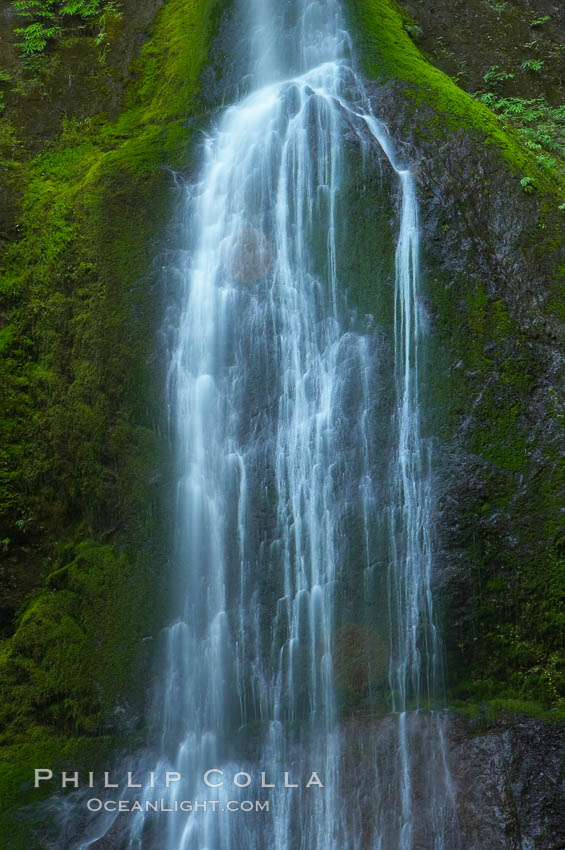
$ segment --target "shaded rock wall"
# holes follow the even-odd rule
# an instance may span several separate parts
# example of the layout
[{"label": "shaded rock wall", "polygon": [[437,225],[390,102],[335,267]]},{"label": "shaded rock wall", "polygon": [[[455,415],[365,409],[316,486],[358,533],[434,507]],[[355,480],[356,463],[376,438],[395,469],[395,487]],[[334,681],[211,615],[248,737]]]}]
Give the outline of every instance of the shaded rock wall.
[{"label": "shaded rock wall", "polygon": [[[382,117],[418,180],[422,234],[423,310],[429,324],[427,377],[428,427],[436,435],[437,537],[435,588],[441,611],[451,698],[473,721],[453,715],[447,729],[464,847],[560,849],[564,844],[562,813],[565,735],[562,723],[565,691],[563,648],[565,458],[565,254],[562,205],[565,195],[560,164],[549,170],[524,145],[523,138],[428,63],[408,34],[415,21],[387,0],[365,0],[350,6],[366,74],[375,81],[368,87],[375,113]],[[451,23],[453,51],[460,35],[457,22],[466,15],[468,46],[463,58],[478,79],[499,56],[486,60],[483,41],[474,48],[470,38],[480,3],[430,4],[405,4],[415,18],[422,11],[430,52],[434,36]],[[552,83],[529,91],[525,96],[559,97],[559,72]],[[538,13],[538,4],[496,4],[512,11]],[[554,41],[560,14],[552,17]],[[523,710],[543,718],[545,722],[523,716]],[[496,46],[509,54],[509,43]]]},{"label": "shaded rock wall", "polygon": [[[565,844],[565,825],[562,815],[562,803],[565,790],[565,750],[563,736],[559,728],[522,715],[500,715],[495,722],[483,715],[468,723],[456,714],[443,712],[440,723],[446,745],[457,819],[451,826],[447,824],[446,847],[468,850],[561,850]],[[343,793],[345,815],[358,824],[360,837],[366,835],[367,850],[370,846],[372,803],[375,794],[391,794],[387,781],[391,765],[397,757],[397,719],[391,715],[380,718],[359,715],[344,722],[342,731],[346,743],[343,769],[344,781]],[[434,846],[433,794],[438,793],[438,804],[442,805],[441,788],[443,766],[437,752],[438,717],[422,713],[409,716],[407,728],[413,750],[418,752],[411,775],[413,793],[418,816],[414,825],[414,848],[429,850]],[[391,809],[391,820],[396,812]]]},{"label": "shaded rock wall", "polygon": [[506,717],[506,724],[501,719],[491,730],[468,737],[468,731],[457,718],[452,721],[448,737],[454,777],[457,785],[459,821],[464,847],[471,850],[560,850],[565,846],[565,822],[561,813],[565,791],[565,756],[563,736],[559,729],[526,717],[514,718]]},{"label": "shaded rock wall", "polygon": [[437,582],[441,592],[451,685],[456,696],[476,701],[490,698],[531,700],[559,710],[563,697],[563,585],[565,476],[564,385],[565,308],[562,185],[559,173],[541,166],[516,133],[427,62],[408,35],[399,8],[383,0],[367,0],[352,9],[367,74],[377,81],[369,87],[375,111],[382,117],[417,176],[420,197],[425,311],[430,323],[428,376],[429,426],[437,437],[437,479],[439,491]]}]

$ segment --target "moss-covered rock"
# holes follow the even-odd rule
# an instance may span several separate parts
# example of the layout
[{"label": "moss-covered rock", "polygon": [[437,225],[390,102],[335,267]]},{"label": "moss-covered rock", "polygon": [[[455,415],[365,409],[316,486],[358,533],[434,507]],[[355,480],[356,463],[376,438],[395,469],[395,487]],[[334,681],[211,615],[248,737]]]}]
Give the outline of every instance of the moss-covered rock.
[{"label": "moss-covered rock", "polygon": [[[364,0],[358,3],[350,3],[351,17],[358,34],[358,41],[366,73],[373,79],[392,80],[403,84],[401,93],[414,101],[413,117],[417,115],[418,131],[438,140],[446,137],[446,131],[463,129],[472,134],[480,133],[484,145],[493,147],[500,151],[509,167],[518,174],[531,177],[538,188],[550,191],[556,190],[556,175],[552,170],[541,168],[534,155],[512,129],[504,126],[500,120],[489,108],[466,93],[454,80],[430,63],[410,36],[407,14],[392,0]],[[418,104],[432,108],[424,113],[417,111]],[[565,184],[561,191],[565,197]]]},{"label": "moss-covered rock", "polygon": [[[0,680],[5,751],[8,768],[1,783],[4,841],[17,833],[10,808],[29,780],[38,749],[55,755],[72,749],[77,766],[84,763],[81,752],[93,753],[88,742],[106,735],[136,736],[142,727],[145,680],[138,671],[150,661],[144,640],[160,623],[159,589],[167,555],[163,541],[167,448],[160,436],[164,361],[155,334],[161,320],[160,280],[151,267],[157,236],[163,233],[173,203],[171,169],[186,168],[192,128],[186,118],[201,112],[200,77],[222,5],[218,0],[169,0],[154,19],[148,39],[128,70],[126,86],[113,85],[95,101],[109,110],[93,114],[80,99],[74,116],[49,125],[51,138],[38,154],[35,144],[18,146],[14,140],[26,125],[14,93],[4,116],[4,166],[11,179],[16,207],[4,256],[1,295],[2,394],[0,492],[2,524],[2,581],[11,588],[3,612]],[[69,54],[64,42],[28,80],[23,72],[19,84],[55,94]],[[108,75],[93,52],[89,63],[93,80]],[[149,8],[141,4],[138,44]],[[39,111],[49,109],[49,96],[37,101]],[[24,831],[21,846],[33,846],[28,831]]]},{"label": "moss-covered rock", "polygon": [[427,377],[428,425],[437,434],[436,463],[439,498],[436,582],[442,606],[452,692],[471,703],[495,699],[536,702],[537,711],[562,710],[565,689],[562,604],[564,592],[563,547],[565,529],[562,512],[565,497],[562,460],[565,444],[563,425],[565,332],[562,316],[564,243],[560,208],[564,193],[559,170],[541,167],[520,136],[427,60],[410,34],[410,18],[392,0],[362,0],[348,5],[366,76],[379,82],[368,86],[375,111],[386,122],[413,169],[419,184],[422,229],[423,305],[430,324]]}]

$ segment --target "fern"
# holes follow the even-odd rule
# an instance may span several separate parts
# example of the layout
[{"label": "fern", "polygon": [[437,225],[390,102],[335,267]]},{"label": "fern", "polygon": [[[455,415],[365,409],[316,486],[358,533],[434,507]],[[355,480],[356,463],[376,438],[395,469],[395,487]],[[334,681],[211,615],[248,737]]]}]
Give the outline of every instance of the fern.
[{"label": "fern", "polygon": [[15,29],[15,33],[23,36],[23,40],[16,45],[20,48],[24,57],[30,57],[43,51],[49,41],[53,40],[61,34],[61,27],[57,26],[46,26],[40,22],[36,22],[24,28]]},{"label": "fern", "polygon": [[514,78],[516,74],[500,71],[500,65],[494,65],[484,74],[483,79],[487,85],[495,85],[506,80]]},{"label": "fern", "polygon": [[119,14],[116,0],[13,0],[12,5],[20,16],[31,21],[27,26],[16,29],[16,33],[22,37],[18,45],[25,60],[40,55],[50,43],[59,38],[66,28],[76,26],[76,18],[92,25],[97,22],[99,29],[95,44],[100,47],[105,41],[105,17],[106,13]]},{"label": "fern", "polygon": [[540,72],[544,65],[544,61],[540,59],[527,59],[522,62],[521,66],[524,70],[528,70],[536,72]]},{"label": "fern", "polygon": [[532,28],[536,28],[541,26],[548,22],[550,19],[550,15],[546,15],[542,17],[537,19],[533,19],[530,24],[531,29]]},{"label": "fern", "polygon": [[100,15],[102,11],[102,4],[97,0],[70,0],[64,4],[61,10],[61,15],[77,16],[86,19]]},{"label": "fern", "polygon": [[544,96],[528,99],[513,97],[502,98],[491,92],[477,92],[475,96],[517,129],[527,147],[535,153],[538,162],[542,167],[553,168],[559,167],[560,164],[555,155],[565,160],[565,105],[554,108],[549,105]]}]

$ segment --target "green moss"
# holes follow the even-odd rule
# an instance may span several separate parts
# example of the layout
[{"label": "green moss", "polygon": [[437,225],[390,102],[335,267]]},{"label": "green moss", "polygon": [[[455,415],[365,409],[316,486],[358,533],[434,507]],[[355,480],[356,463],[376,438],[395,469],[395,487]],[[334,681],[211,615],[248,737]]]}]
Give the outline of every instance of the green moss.
[{"label": "green moss", "polygon": [[84,542],[78,545],[76,556],[72,562],[56,569],[48,577],[45,588],[25,610],[13,637],[3,645],[0,660],[0,684],[4,698],[0,709],[3,727],[11,729],[12,736],[40,724],[52,734],[97,734],[111,723],[111,712],[117,703],[132,709],[141,702],[142,684],[136,664],[140,656],[140,645],[147,623],[140,622],[139,612],[151,592],[147,573],[140,564],[131,560],[111,546],[98,546]]},{"label": "green moss", "polygon": [[[472,701],[514,700],[538,703],[545,710],[562,710],[565,693],[565,665],[562,654],[565,619],[562,614],[565,597],[564,553],[560,517],[565,489],[565,472],[555,444],[533,444],[529,403],[539,377],[537,352],[502,300],[489,297],[482,282],[445,279],[438,275],[430,281],[429,295],[436,321],[431,356],[435,380],[430,385],[437,426],[442,429],[443,440],[454,441],[475,478],[468,493],[461,487],[461,504],[457,506],[458,551],[468,573],[461,576],[461,584],[448,594],[444,616],[451,686],[456,696]],[[548,404],[548,414],[559,422],[557,399],[554,412]],[[446,369],[446,357],[458,367]]]},{"label": "green moss", "polygon": [[[18,741],[19,776],[36,765],[32,737],[41,748],[84,751],[87,744],[120,728],[113,709],[120,705],[140,733],[145,684],[139,667],[150,662],[142,637],[159,626],[158,576],[166,561],[163,540],[163,494],[152,482],[156,468],[166,469],[167,449],[160,438],[162,367],[153,356],[156,330],[161,317],[155,277],[151,272],[152,242],[167,222],[171,201],[169,169],[185,165],[192,131],[184,119],[200,112],[199,81],[222,0],[169,0],[155,19],[151,36],[135,63],[135,81],[126,97],[126,108],[115,121],[103,115],[65,122],[59,139],[41,154],[17,164],[22,195],[18,237],[5,254],[3,273],[1,385],[4,410],[0,423],[0,509],[8,545],[10,580],[27,588],[24,576],[33,561],[41,582],[31,603],[23,604],[12,634],[3,642],[0,654],[1,714],[8,742]],[[17,789],[4,808],[4,838],[27,848],[33,847],[31,831],[9,808],[23,799]],[[12,784],[13,749],[3,749],[4,790]]]},{"label": "green moss", "polygon": [[[51,769],[55,773],[65,770],[69,772],[103,769],[110,763],[112,754],[120,743],[115,738],[109,737],[71,739],[49,735],[43,727],[38,726],[29,730],[26,740],[12,741],[2,748],[2,771],[0,775],[0,831],[4,847],[14,850],[42,850],[45,846],[44,839],[54,827],[51,813],[39,810],[36,804],[42,802],[52,791],[50,784],[46,783],[34,789],[34,769]],[[13,817],[17,808],[18,816]]]},{"label": "green moss", "polygon": [[522,715],[549,723],[559,723],[565,721],[565,706],[555,710],[548,710],[544,704],[538,701],[518,699],[492,699],[481,703],[471,702],[455,702],[450,708],[469,721],[476,733],[480,733],[494,724],[503,721],[505,717],[516,715]]},{"label": "green moss", "polygon": [[552,174],[541,168],[534,157],[517,134],[507,127],[491,110],[458,87],[452,79],[428,62],[406,30],[406,23],[411,24],[404,12],[393,0],[359,0],[348,3],[366,73],[373,79],[395,79],[405,84],[404,92],[412,98],[415,104],[424,104],[433,108],[437,114],[419,129],[440,136],[446,131],[461,128],[481,135],[485,144],[498,148],[509,166],[519,175],[532,176],[539,188],[546,191],[555,191],[558,187]]},{"label": "green moss", "polygon": [[[129,455],[151,454],[146,411],[149,394],[145,361],[151,353],[156,314],[146,289],[152,284],[145,275],[150,262],[150,241],[166,218],[170,196],[165,167],[178,166],[185,158],[191,132],[178,117],[196,111],[199,77],[219,4],[213,0],[197,6],[187,0],[170,0],[155,21],[153,38],[146,44],[136,65],[138,81],[129,94],[129,107],[116,122],[95,118],[66,125],[58,145],[20,166],[24,187],[20,228],[24,236],[9,248],[4,262],[3,287],[11,321],[2,331],[7,414],[2,423],[4,429],[3,500],[0,511],[15,523],[6,507],[15,501],[25,505],[28,513],[53,522],[53,506],[44,491],[50,480],[59,502],[68,500],[61,517],[66,523],[78,500],[99,504],[124,466],[114,451],[129,440],[144,448]],[[78,508],[93,528],[97,527],[88,505]],[[22,466],[21,444],[28,446],[28,455]],[[110,499],[109,510],[115,509],[115,499]]]},{"label": "green moss", "polygon": [[[155,311],[146,291],[151,282],[142,279],[150,263],[150,241],[166,219],[170,187],[165,168],[184,166],[191,130],[181,118],[198,111],[199,76],[220,4],[214,0],[196,6],[187,0],[170,0],[157,18],[153,34],[136,63],[137,84],[130,91],[127,108],[116,122],[97,118],[66,124],[58,146],[20,166],[25,185],[20,226],[25,235],[7,252],[2,287],[12,306],[10,330],[3,333],[6,417],[3,421],[3,461],[0,473],[0,509],[13,527],[24,504],[37,525],[68,523],[70,513],[86,513],[91,530],[105,525],[109,514],[115,512],[119,481],[135,449],[118,458],[112,448],[118,438],[124,446],[129,442],[122,432],[131,424],[129,437],[135,446],[150,439],[131,418],[139,415],[151,393],[144,364],[151,353]],[[127,413],[108,428],[108,416],[119,409]],[[33,448],[22,460],[22,444]]]},{"label": "green moss", "polygon": [[[160,16],[159,23],[151,40],[144,48],[138,67],[140,74],[140,84],[132,91],[131,106],[141,106],[143,123],[162,122],[164,115],[168,118],[186,118],[194,109],[194,99],[200,88],[200,74],[208,54],[210,32],[214,29],[221,3],[216,0],[209,0],[197,4],[183,0],[169,0]],[[128,124],[128,114],[121,118],[120,124]],[[168,61],[163,63],[165,53]]]}]

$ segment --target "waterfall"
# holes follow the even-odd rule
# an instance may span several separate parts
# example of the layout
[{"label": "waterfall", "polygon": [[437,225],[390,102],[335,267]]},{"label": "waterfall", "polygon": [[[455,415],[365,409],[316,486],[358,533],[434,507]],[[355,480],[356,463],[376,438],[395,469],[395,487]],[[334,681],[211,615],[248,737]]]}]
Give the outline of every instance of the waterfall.
[{"label": "waterfall", "polygon": [[[171,582],[175,607],[163,636],[162,664],[152,711],[156,757],[146,754],[135,770],[145,778],[139,800],[163,800],[170,810],[190,801],[191,809],[130,814],[124,847],[154,850],[453,850],[458,846],[441,716],[428,709],[441,694],[441,654],[431,599],[432,533],[431,441],[423,434],[421,388],[424,333],[418,290],[418,217],[414,181],[407,167],[398,160],[385,127],[374,116],[352,58],[352,50],[338,2],[298,0],[284,4],[247,0],[240,12],[249,14],[249,72],[238,100],[226,110],[205,140],[200,176],[185,192],[186,250],[174,271],[183,284],[168,377],[171,432],[177,459],[176,536]],[[348,281],[340,277],[342,242],[356,238],[344,219],[346,137],[363,163],[373,152],[390,174],[399,203],[392,310],[386,339],[347,302]],[[94,846],[101,829],[78,846]],[[166,771],[175,779],[166,787]]]}]

